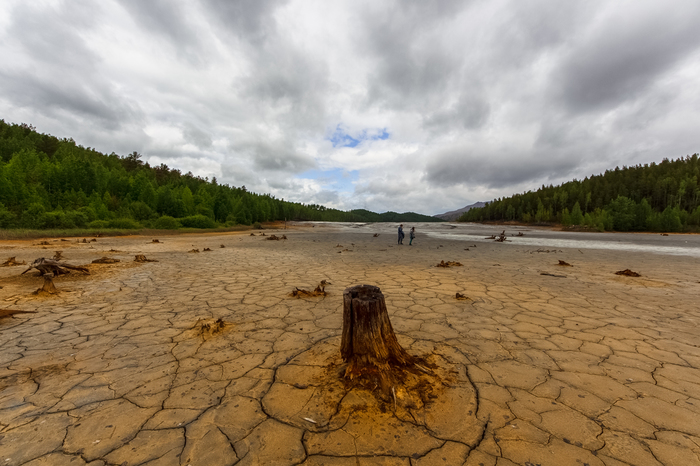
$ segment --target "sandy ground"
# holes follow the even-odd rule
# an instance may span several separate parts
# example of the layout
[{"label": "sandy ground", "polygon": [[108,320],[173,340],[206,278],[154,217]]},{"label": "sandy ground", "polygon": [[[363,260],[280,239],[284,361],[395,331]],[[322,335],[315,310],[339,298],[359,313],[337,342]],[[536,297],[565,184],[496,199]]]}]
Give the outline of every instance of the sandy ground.
[{"label": "sandy ground", "polygon": [[[11,256],[29,262],[60,250],[71,265],[86,264],[103,256],[119,258],[119,264],[89,266],[91,275],[75,273],[54,279],[59,296],[31,295],[44,282],[32,272],[19,277],[25,266],[0,268],[0,308],[37,312],[0,318],[0,465],[160,464],[165,465],[459,465],[700,465],[700,277],[697,258],[611,251],[562,249],[543,252],[509,243],[470,243],[419,236],[414,246],[396,246],[393,227],[378,236],[320,225],[264,233],[287,234],[288,241],[271,241],[244,233],[170,236],[103,238],[89,244],[66,240],[0,242],[0,260]],[[455,376],[435,400],[420,411],[382,405],[370,394],[334,383],[327,369],[337,361],[342,321],[342,290],[359,283],[380,286],[401,344],[411,353],[439,359]],[[323,279],[328,280],[327,297],[291,298],[295,287],[312,289]],[[613,274],[624,268],[643,274],[638,279]],[[439,261],[461,261],[462,267],[436,268]],[[134,263],[135,253],[159,262]],[[454,299],[458,291],[469,299]],[[557,266],[562,259],[573,267]]]}]

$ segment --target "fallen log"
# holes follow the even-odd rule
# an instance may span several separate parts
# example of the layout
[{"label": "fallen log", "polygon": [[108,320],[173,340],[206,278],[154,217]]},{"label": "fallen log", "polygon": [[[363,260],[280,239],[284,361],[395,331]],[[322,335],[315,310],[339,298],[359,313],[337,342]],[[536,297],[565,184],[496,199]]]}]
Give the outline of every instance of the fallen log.
[{"label": "fallen log", "polygon": [[120,260],[119,259],[111,258],[104,256],[104,257],[92,261],[93,264],[111,264],[120,262]]},{"label": "fallen log", "polygon": [[616,275],[619,275],[633,277],[641,277],[641,274],[638,273],[630,270],[631,269],[626,269],[624,270],[615,272]]},{"label": "fallen log", "polygon": [[44,258],[37,258],[22,274],[28,273],[32,269],[37,269],[42,275],[51,274],[54,276],[70,273],[70,270],[75,270],[80,271],[86,274],[90,273],[86,267],[74,266],[67,263]]},{"label": "fallen log", "polygon": [[0,309],[0,319],[8,317],[12,317],[13,315],[31,313],[36,313],[36,311],[28,311],[9,309]]}]

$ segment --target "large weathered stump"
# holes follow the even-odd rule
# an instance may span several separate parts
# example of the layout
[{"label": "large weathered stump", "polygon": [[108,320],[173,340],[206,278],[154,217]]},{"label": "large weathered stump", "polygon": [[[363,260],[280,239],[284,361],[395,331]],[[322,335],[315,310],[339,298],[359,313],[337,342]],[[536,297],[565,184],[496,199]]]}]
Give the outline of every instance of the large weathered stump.
[{"label": "large weathered stump", "polygon": [[343,329],[341,345],[341,357],[347,364],[344,375],[350,381],[357,379],[361,384],[378,386],[387,395],[392,392],[401,368],[406,368],[415,364],[416,360],[401,347],[397,340],[390,322],[383,294],[378,287],[367,285],[359,285],[345,289],[343,296],[344,300]]},{"label": "large weathered stump", "polygon": [[58,294],[59,290],[54,285],[53,281],[54,273],[49,273],[42,275],[43,279],[44,279],[44,283],[42,287],[36,290],[34,294],[40,295],[41,294]]}]

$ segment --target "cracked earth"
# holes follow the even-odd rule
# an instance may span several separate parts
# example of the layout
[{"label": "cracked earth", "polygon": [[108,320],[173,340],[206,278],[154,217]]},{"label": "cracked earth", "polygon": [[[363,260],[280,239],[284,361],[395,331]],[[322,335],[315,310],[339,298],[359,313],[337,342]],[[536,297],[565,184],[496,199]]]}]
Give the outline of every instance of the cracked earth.
[{"label": "cracked earth", "polygon": [[[241,233],[162,236],[157,244],[149,237],[98,238],[95,243],[51,240],[48,247],[36,241],[2,241],[0,253],[30,262],[61,249],[68,264],[89,264],[90,275],[75,273],[54,279],[59,296],[31,295],[44,282],[32,272],[20,277],[23,266],[0,268],[0,308],[36,312],[0,318],[0,465],[376,465],[467,465],[471,466],[546,465],[700,465],[700,353],[698,259],[639,253],[574,249],[540,253],[512,242],[475,244],[419,236],[414,245],[397,246],[391,225],[377,238],[367,231],[303,225],[285,231],[288,241],[271,241]],[[346,389],[329,368],[338,363],[344,288],[361,283],[381,287],[398,341],[412,354],[428,357],[454,374],[449,384],[420,411],[380,403],[370,392]],[[322,279],[327,280],[326,297],[289,298],[294,287],[312,290]],[[89,263],[105,255],[121,261],[104,266]],[[643,274],[638,278],[618,276],[613,272],[628,268]],[[464,267],[436,268],[439,261],[460,261]],[[159,262],[133,263],[136,253]],[[212,251],[189,255],[193,248]],[[558,267],[558,259],[574,267]]]}]

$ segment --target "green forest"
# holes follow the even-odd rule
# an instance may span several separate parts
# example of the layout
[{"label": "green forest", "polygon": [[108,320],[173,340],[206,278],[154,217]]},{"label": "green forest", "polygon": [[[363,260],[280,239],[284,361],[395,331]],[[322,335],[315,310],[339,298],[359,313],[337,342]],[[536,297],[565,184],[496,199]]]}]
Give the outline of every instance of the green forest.
[{"label": "green forest", "polygon": [[484,207],[470,210],[460,217],[458,221],[513,221],[538,224],[559,223],[566,227],[578,227],[603,231],[643,231],[676,232],[700,230],[700,187],[698,183],[700,172],[698,154],[674,160],[665,159],[661,162],[621,168],[617,167],[602,174],[568,182],[558,186],[543,186],[535,192],[531,191],[495,200]]},{"label": "green forest", "polygon": [[45,229],[142,229],[215,228],[287,220],[365,222],[391,221],[420,222],[441,220],[420,214],[387,212],[379,214],[365,210],[342,211],[318,205],[308,205],[285,201],[268,194],[258,194],[247,191],[246,187],[233,187],[174,169],[163,164],[151,167],[136,151],[123,157],[113,153],[105,155],[89,147],[85,148],[70,138],[60,138],[36,132],[34,127],[26,124],[10,124],[0,119],[0,228]]}]

